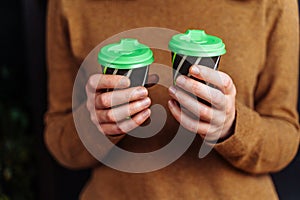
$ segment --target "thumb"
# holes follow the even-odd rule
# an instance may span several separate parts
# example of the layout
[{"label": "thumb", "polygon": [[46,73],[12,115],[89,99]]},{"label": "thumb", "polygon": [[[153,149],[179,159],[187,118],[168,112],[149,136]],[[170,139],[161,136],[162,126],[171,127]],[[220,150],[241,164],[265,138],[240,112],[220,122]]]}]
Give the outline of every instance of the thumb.
[{"label": "thumb", "polygon": [[153,86],[157,84],[159,80],[159,76],[156,74],[152,74],[148,76],[148,81],[146,85],[145,83],[145,87],[148,88]]}]

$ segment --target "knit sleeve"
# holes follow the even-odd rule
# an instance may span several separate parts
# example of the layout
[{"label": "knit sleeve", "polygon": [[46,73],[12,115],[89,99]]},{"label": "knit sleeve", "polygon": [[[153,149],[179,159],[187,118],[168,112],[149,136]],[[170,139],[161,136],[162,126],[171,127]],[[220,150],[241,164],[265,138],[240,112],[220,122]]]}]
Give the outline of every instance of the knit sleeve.
[{"label": "knit sleeve", "polygon": [[236,167],[247,172],[258,174],[278,171],[285,167],[294,157],[297,152],[299,144],[299,135],[298,114],[296,108],[297,103],[299,55],[299,29],[297,5],[296,0],[282,0],[279,5],[280,9],[272,29],[268,34],[265,66],[258,78],[257,86],[255,92],[255,106],[253,110],[237,100],[236,107],[237,114],[234,134],[226,140],[216,145],[215,148],[223,157]]},{"label": "knit sleeve", "polygon": [[[48,5],[47,26],[47,54],[48,76],[48,101],[49,107],[45,117],[45,142],[49,150],[59,163],[66,167],[75,169],[92,167],[100,163],[86,150],[78,135],[75,126],[72,111],[72,91],[75,78],[80,65],[76,60],[71,50],[68,32],[68,25],[67,20],[64,15],[60,0],[51,0]],[[74,112],[82,113],[87,112],[86,103],[83,101]],[[114,143],[117,143],[121,138],[114,137],[109,139]],[[90,120],[88,117],[81,120]]]}]

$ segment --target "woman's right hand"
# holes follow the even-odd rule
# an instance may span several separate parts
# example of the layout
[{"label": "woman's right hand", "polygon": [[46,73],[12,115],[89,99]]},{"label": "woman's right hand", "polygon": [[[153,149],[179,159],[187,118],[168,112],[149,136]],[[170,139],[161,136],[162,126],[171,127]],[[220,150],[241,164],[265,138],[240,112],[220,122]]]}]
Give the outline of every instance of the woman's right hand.
[{"label": "woman's right hand", "polygon": [[[87,108],[90,113],[91,119],[97,127],[99,131],[106,135],[115,135],[124,134],[134,129],[143,123],[150,116],[151,112],[149,108],[151,101],[148,95],[148,90],[144,87],[141,86],[137,87],[130,87],[130,81],[127,77],[119,75],[115,75],[93,74],[89,79],[86,85],[87,103]],[[114,89],[113,91],[103,92],[106,89]],[[155,75],[152,79],[158,79]]]}]

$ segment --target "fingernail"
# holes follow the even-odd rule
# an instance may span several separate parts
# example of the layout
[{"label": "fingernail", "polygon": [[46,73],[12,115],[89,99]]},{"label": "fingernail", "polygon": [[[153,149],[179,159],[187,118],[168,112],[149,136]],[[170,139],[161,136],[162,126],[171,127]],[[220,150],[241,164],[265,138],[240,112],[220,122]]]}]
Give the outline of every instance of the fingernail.
[{"label": "fingernail", "polygon": [[183,85],[184,85],[184,84],[186,80],[183,76],[179,76],[176,80],[176,84]]},{"label": "fingernail", "polygon": [[171,108],[172,108],[176,105],[175,104],[174,100],[169,100],[168,103]]},{"label": "fingernail", "polygon": [[173,107],[173,104],[172,100],[169,100],[168,103],[170,107]]},{"label": "fingernail", "polygon": [[150,102],[150,98],[146,98],[142,100],[141,105],[141,106],[145,106],[149,105],[151,101]]},{"label": "fingernail", "polygon": [[140,97],[142,97],[147,96],[148,92],[146,88],[142,87],[138,88],[134,93],[136,93],[134,94]]},{"label": "fingernail", "polygon": [[176,88],[174,86],[170,86],[172,87],[169,87],[169,91],[171,94],[175,94],[176,92]]},{"label": "fingernail", "polygon": [[146,118],[150,116],[150,111],[151,110],[147,109],[141,113],[144,118]]},{"label": "fingernail", "polygon": [[119,83],[121,87],[122,86],[125,87],[129,87],[130,83],[130,80],[129,79],[124,77],[124,78],[121,79]]},{"label": "fingernail", "polygon": [[191,68],[191,72],[194,74],[199,74],[200,72],[198,67],[196,66],[192,66]]}]

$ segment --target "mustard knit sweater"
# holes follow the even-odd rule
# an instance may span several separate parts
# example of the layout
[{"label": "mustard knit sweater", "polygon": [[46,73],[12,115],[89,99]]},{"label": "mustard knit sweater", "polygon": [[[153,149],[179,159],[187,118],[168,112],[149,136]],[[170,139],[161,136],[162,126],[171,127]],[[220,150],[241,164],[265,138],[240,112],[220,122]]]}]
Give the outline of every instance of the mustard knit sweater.
[{"label": "mustard knit sweater", "polygon": [[[282,169],[291,161],[297,152],[299,141],[298,115],[296,110],[298,79],[298,61],[299,35],[297,5],[296,0],[141,0],[50,0],[48,10],[47,39],[47,49],[49,80],[49,107],[46,117],[45,141],[51,153],[63,165],[71,169],[93,168],[92,176],[81,193],[80,199],[94,200],[105,199],[189,199],[278,199],[277,195],[271,179],[268,174]],[[188,29],[204,29],[207,33],[221,37],[226,45],[227,53],[222,57],[219,70],[225,72],[231,76],[237,88],[236,111],[237,112],[234,133],[226,140],[217,144],[205,158],[199,159],[198,154],[202,141],[198,135],[186,152],[177,160],[169,166],[153,172],[137,174],[121,172],[110,168],[97,161],[86,149],[79,138],[74,125],[72,111],[72,89],[77,72],[84,59],[92,49],[107,38],[120,32],[139,27],[162,27],[184,32]],[[169,112],[165,126],[159,134],[144,140],[125,136],[110,139],[124,149],[140,152],[161,148],[175,135],[178,124]],[[149,90],[152,102],[166,106],[168,97],[167,88],[155,86]],[[156,62],[171,66],[170,52],[155,51]],[[79,103],[78,110],[86,111],[84,100]],[[161,75],[160,80],[168,79],[172,74]]]}]

